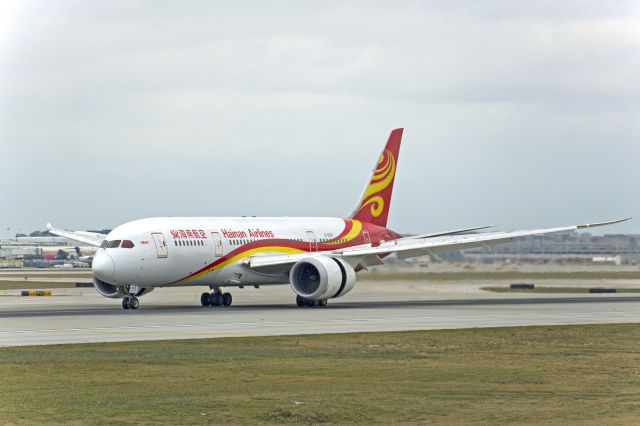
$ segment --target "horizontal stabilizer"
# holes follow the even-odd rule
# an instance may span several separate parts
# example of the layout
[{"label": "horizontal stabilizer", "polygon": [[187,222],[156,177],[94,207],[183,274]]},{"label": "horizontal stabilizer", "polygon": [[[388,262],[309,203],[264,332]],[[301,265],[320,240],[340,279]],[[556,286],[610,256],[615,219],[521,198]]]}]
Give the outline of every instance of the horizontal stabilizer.
[{"label": "horizontal stabilizer", "polygon": [[404,237],[398,240],[425,238],[431,238],[441,236],[452,235],[466,233],[474,231],[486,229],[494,227],[496,225],[487,225],[485,226],[459,229],[434,233],[416,235]]}]

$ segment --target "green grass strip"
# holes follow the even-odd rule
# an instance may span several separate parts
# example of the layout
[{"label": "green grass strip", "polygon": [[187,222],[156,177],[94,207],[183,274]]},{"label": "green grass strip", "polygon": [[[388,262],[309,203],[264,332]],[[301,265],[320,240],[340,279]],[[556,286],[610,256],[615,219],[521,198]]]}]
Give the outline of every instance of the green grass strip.
[{"label": "green grass strip", "polygon": [[625,324],[424,331],[412,332],[234,338],[0,348],[0,424],[221,424],[397,424],[635,424],[640,417],[640,324]]}]

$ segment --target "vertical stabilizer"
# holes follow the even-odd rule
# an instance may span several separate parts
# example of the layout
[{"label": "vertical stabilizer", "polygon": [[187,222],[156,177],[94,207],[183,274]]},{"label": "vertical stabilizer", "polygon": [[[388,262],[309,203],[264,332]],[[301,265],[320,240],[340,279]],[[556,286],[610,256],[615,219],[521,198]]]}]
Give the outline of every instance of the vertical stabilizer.
[{"label": "vertical stabilizer", "polygon": [[396,172],[403,128],[392,130],[386,145],[375,166],[368,184],[365,189],[357,208],[351,217],[360,221],[386,227]]}]

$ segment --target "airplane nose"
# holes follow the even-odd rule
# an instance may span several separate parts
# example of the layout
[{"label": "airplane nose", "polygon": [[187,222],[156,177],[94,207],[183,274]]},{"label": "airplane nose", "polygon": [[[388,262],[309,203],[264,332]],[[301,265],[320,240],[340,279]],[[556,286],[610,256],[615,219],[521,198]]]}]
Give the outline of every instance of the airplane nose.
[{"label": "airplane nose", "polygon": [[113,276],[115,271],[115,267],[114,263],[112,259],[108,254],[104,253],[99,253],[94,257],[92,264],[92,270],[94,275],[99,279],[103,281],[109,281]]}]

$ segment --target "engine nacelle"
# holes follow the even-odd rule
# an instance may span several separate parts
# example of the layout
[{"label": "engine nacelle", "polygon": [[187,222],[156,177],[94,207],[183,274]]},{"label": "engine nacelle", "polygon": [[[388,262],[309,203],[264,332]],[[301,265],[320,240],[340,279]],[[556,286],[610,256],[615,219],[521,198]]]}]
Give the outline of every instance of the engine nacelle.
[{"label": "engine nacelle", "polygon": [[302,297],[313,300],[320,300],[339,297],[347,293],[353,289],[356,279],[356,275],[354,269],[347,263],[341,259],[327,256],[320,256],[306,258],[297,262],[292,268],[290,272],[290,282],[295,293]]},{"label": "engine nacelle", "polygon": [[122,298],[126,293],[125,287],[111,284],[105,282],[100,280],[94,276],[93,281],[94,286],[100,295],[110,298]]},{"label": "engine nacelle", "polygon": [[[93,281],[94,286],[98,292],[100,294],[105,297],[112,298],[121,298],[128,294],[129,294],[129,286],[121,286],[110,284],[100,280],[94,276]],[[135,296],[141,296],[150,292],[153,291],[153,288],[141,288],[136,292]]]}]

